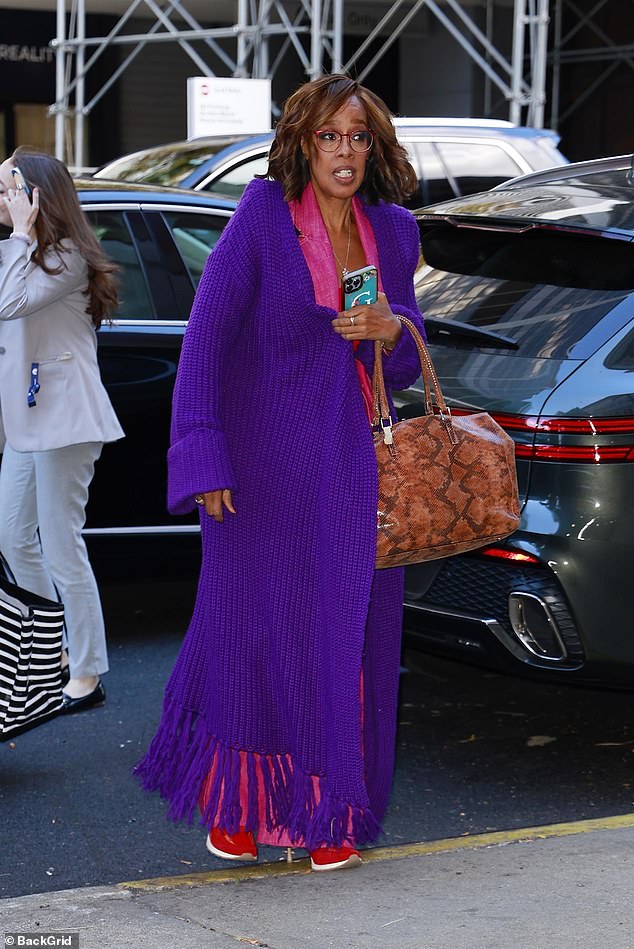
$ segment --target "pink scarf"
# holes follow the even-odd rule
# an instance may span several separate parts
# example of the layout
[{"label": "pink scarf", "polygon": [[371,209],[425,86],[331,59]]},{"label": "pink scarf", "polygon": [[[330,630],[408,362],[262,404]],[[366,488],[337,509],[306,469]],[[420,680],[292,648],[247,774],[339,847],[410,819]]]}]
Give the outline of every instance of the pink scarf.
[{"label": "pink scarf", "polygon": [[[299,242],[311,275],[317,304],[329,307],[337,312],[341,310],[339,279],[337,266],[328,235],[313,188],[309,181],[300,200],[291,200],[289,206],[294,225],[299,234]],[[352,202],[352,211],[363,249],[366,263],[373,263],[378,270],[379,291],[383,290],[379,265],[378,251],[373,230],[364,212],[361,200],[356,195]],[[355,364],[369,420],[372,421],[372,398],[371,385],[365,366],[356,358]],[[359,343],[353,341],[355,351]]]}]

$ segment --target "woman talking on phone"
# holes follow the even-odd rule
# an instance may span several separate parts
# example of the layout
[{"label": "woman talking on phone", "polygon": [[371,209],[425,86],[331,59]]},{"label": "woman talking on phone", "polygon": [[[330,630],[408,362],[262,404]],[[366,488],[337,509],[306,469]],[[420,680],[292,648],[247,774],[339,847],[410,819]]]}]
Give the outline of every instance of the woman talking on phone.
[{"label": "woman talking on phone", "polygon": [[79,205],[72,180],[64,164],[49,156],[19,149],[0,165],[0,224],[12,230],[8,239],[0,241],[0,412],[6,438],[0,470],[0,546],[19,584],[42,596],[61,599],[65,608],[66,642],[69,663],[64,691],[64,711],[71,714],[103,703],[106,697],[100,676],[108,670],[104,624],[98,591],[82,536],[89,487],[103,443],[119,439],[123,434],[100,377],[97,361],[96,330],[118,304],[113,264],[106,259]]},{"label": "woman talking on phone", "polygon": [[[396,139],[388,108],[373,93],[344,75],[329,75],[302,86],[286,101],[270,153],[268,175],[251,183],[209,259],[197,293],[184,342],[174,397],[169,468],[169,507],[178,514],[200,507],[203,559],[193,619],[168,685],[159,729],[138,771],[146,789],[157,789],[171,801],[170,816],[190,819],[198,803],[211,853],[228,859],[255,860],[258,843],[307,849],[313,870],[330,870],[360,864],[359,846],[377,838],[392,779],[403,598],[403,569],[376,570],[377,470],[369,412],[374,340],[382,340],[386,383],[402,390],[418,376],[416,349],[396,317],[401,313],[422,327],[412,285],[420,249],[415,221],[399,204],[416,186],[416,177]],[[368,284],[378,283],[377,301],[344,310],[341,299],[348,274],[369,267]]]}]

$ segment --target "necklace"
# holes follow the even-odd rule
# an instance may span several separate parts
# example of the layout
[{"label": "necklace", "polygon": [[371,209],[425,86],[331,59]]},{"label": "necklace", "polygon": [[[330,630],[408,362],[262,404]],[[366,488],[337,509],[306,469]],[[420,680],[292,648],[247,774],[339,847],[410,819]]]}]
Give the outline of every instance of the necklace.
[{"label": "necklace", "polygon": [[347,241],[347,246],[345,264],[342,265],[341,261],[334,249],[334,245],[331,244],[333,254],[341,270],[342,279],[345,278],[348,272],[348,264],[351,242],[351,220],[352,214],[350,210],[348,216]]}]

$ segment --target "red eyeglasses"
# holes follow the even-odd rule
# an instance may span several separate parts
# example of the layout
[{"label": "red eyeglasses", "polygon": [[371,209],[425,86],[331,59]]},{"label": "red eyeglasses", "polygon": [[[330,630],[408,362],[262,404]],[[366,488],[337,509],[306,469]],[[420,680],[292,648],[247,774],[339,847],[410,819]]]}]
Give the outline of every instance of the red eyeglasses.
[{"label": "red eyeglasses", "polygon": [[314,131],[317,146],[323,151],[328,152],[334,152],[339,148],[344,138],[347,138],[351,149],[356,152],[362,153],[369,151],[373,144],[374,138],[373,133],[369,130],[361,129],[353,131],[349,133],[342,133],[334,130],[324,129]]}]

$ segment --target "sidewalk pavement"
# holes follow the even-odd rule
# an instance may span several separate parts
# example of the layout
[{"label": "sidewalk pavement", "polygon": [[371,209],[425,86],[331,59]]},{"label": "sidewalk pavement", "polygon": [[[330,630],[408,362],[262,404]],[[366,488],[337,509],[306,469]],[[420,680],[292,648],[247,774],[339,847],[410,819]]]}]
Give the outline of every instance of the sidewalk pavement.
[{"label": "sidewalk pavement", "polygon": [[78,949],[141,949],[147,945],[162,949],[237,949],[242,945],[268,949],[490,949],[632,949],[634,945],[634,813],[615,817],[366,851],[362,868],[346,872],[310,873],[308,860],[235,868],[201,874],[71,890],[0,900],[0,947],[38,944],[8,940],[7,934],[79,933]]}]

